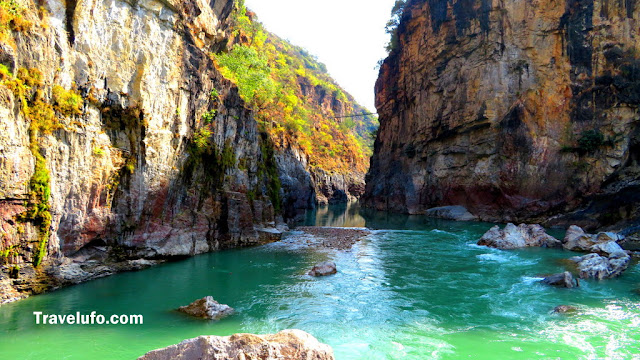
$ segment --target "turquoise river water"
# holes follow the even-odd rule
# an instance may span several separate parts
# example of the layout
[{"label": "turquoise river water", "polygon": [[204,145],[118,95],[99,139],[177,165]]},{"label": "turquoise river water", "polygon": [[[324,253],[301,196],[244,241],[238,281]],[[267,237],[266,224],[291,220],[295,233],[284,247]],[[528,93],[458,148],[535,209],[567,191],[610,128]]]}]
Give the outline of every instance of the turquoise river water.
[{"label": "turquoise river water", "polygon": [[[349,251],[315,250],[295,245],[296,232],[289,233],[287,242],[203,255],[182,261],[164,264],[144,271],[119,274],[0,307],[0,359],[134,359],[148,351],[201,335],[228,335],[239,332],[270,333],[289,328],[303,329],[332,346],[338,359],[640,359],[640,266],[634,263],[620,279],[605,281],[583,281],[580,289],[555,289],[539,283],[540,275],[564,271],[563,260],[576,254],[560,250],[542,249],[503,251],[476,246],[476,240],[492,225],[484,223],[458,223],[395,215],[375,214],[363,217],[356,208],[331,208],[309,215],[307,224],[366,227],[375,231]],[[102,314],[143,314],[144,325],[35,325],[34,310],[49,314],[97,313]],[[237,314],[217,322],[193,319],[171,310],[207,295],[235,308]],[[336,261],[339,273],[325,278],[311,278],[304,273],[316,263],[328,259]],[[552,314],[552,308],[563,304],[577,306],[579,312],[569,315]]]}]

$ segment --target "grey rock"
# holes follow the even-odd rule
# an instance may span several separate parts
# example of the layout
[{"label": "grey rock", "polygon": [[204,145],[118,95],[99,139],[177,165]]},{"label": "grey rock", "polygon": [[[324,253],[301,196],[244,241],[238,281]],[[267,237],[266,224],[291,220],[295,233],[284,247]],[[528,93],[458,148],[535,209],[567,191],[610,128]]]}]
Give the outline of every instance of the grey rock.
[{"label": "grey rock", "polygon": [[180,307],[176,310],[195,317],[214,320],[218,320],[233,314],[234,310],[227,305],[218,303],[210,295],[195,301],[189,305]]},{"label": "grey rock", "polygon": [[624,253],[624,250],[614,241],[606,241],[608,242],[599,243],[591,247],[590,251],[596,253],[601,254],[599,255],[609,256],[615,253],[622,252]]},{"label": "grey rock", "polygon": [[495,248],[504,249],[515,249],[527,247],[557,247],[561,246],[561,242],[553,237],[547,234],[544,229],[539,225],[530,225],[522,224],[516,227],[513,223],[508,223],[502,231],[499,226],[495,226],[485,233],[477,244]]},{"label": "grey rock", "polygon": [[320,276],[326,276],[331,275],[337,273],[337,268],[335,263],[327,261],[328,262],[323,262],[314,266],[308,274],[308,275],[313,276],[319,277]]},{"label": "grey rock", "polygon": [[622,272],[626,270],[631,260],[630,256],[623,252],[612,253],[608,258],[594,253],[579,257],[575,257],[571,259],[577,263],[580,278],[587,279],[595,279],[600,280],[612,278],[619,276]]},{"label": "grey rock", "polygon": [[447,206],[432,208],[427,210],[425,214],[430,217],[439,218],[448,220],[463,221],[477,221],[478,217],[470,213],[465,207],[457,205],[458,206]]},{"label": "grey rock", "polygon": [[556,274],[550,276],[543,279],[542,282],[548,285],[569,288],[578,287],[579,283],[574,279],[571,273],[565,271],[564,273]]},{"label": "grey rock", "polygon": [[570,226],[565,235],[563,242],[563,247],[568,250],[574,251],[595,252],[602,253],[608,256],[611,253],[618,251],[623,249],[616,242],[624,240],[624,236],[611,232],[603,232],[596,234],[591,234],[585,233],[583,229],[575,225]]},{"label": "grey rock", "polygon": [[311,335],[300,330],[285,330],[273,335],[237,334],[225,337],[215,336],[201,336],[197,338],[189,339],[177,344],[162,349],[154,350],[142,356],[138,360],[212,360],[223,359],[246,360],[254,359],[269,360],[334,360],[333,352],[330,346],[320,343]]}]

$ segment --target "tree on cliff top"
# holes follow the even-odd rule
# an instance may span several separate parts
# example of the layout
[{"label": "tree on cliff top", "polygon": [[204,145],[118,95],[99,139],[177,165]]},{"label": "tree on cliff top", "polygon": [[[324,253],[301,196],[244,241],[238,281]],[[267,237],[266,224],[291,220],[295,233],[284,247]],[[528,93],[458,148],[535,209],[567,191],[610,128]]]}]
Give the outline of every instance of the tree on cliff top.
[{"label": "tree on cliff top", "polygon": [[386,32],[390,35],[390,40],[386,47],[387,52],[391,52],[398,47],[398,43],[397,28],[399,24],[407,2],[407,0],[396,0],[396,1],[391,11],[391,18],[387,23],[385,27]]}]

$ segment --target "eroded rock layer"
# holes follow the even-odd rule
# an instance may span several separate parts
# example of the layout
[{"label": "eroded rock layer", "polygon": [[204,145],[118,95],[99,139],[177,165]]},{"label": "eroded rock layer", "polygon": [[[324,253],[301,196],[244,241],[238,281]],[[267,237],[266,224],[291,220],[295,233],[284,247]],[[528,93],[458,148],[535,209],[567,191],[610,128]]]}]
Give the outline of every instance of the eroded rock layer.
[{"label": "eroded rock layer", "polygon": [[372,207],[418,214],[436,206],[462,205],[484,220],[519,221],[546,221],[550,216],[580,210],[570,215],[553,218],[546,224],[573,222],[589,227],[610,225],[638,215],[638,111],[640,96],[640,62],[637,54],[640,14],[640,5],[633,1],[590,0],[530,1],[469,0],[408,0],[397,31],[398,45],[383,63],[376,87],[376,102],[381,124],[367,181],[365,202]]}]

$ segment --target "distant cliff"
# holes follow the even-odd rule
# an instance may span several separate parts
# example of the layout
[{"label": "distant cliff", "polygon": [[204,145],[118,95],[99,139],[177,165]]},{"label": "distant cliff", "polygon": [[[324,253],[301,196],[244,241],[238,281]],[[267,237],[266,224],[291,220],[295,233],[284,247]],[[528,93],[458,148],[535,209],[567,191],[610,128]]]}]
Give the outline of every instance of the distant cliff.
[{"label": "distant cliff", "polygon": [[225,49],[212,55],[224,75],[236,83],[249,108],[254,110],[257,121],[274,142],[284,193],[284,214],[292,217],[316,203],[326,204],[357,199],[364,191],[364,176],[368,167],[373,143],[371,133],[377,126],[377,120],[371,116],[353,116],[370,112],[362,107],[330,77],[325,66],[305,50],[268,32],[257,19],[257,15],[246,8],[243,1],[239,1],[231,14],[230,27],[232,35]]},{"label": "distant cliff", "polygon": [[640,63],[637,46],[640,33],[640,5],[633,1],[587,0],[536,1],[440,0],[408,0],[402,13],[390,55],[382,65],[376,87],[376,104],[380,118],[380,127],[367,180],[365,203],[373,207],[416,214],[439,205],[463,205],[485,220],[516,221],[544,221],[548,224],[574,222],[591,227],[607,226],[638,216],[640,136],[638,105],[640,101]]}]

